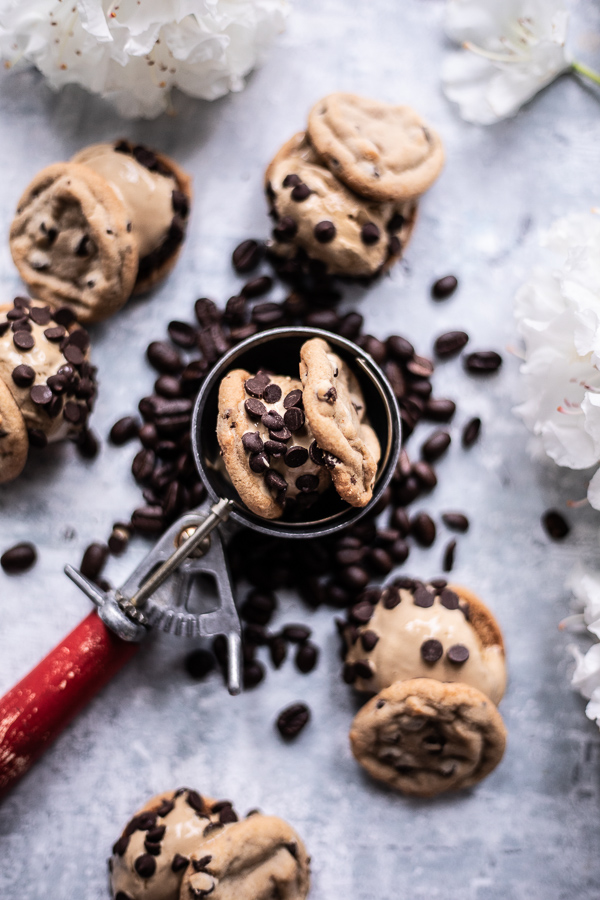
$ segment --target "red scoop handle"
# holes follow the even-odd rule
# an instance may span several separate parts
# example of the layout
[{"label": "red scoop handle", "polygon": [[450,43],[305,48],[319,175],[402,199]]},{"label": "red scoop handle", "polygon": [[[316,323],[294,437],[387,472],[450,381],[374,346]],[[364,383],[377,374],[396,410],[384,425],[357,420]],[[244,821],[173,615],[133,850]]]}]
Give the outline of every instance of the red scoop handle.
[{"label": "red scoop handle", "polygon": [[7,792],[29,769],[36,760],[76,715],[137,651],[140,644],[124,641],[112,632],[93,611],[27,675],[0,700],[0,796]]}]

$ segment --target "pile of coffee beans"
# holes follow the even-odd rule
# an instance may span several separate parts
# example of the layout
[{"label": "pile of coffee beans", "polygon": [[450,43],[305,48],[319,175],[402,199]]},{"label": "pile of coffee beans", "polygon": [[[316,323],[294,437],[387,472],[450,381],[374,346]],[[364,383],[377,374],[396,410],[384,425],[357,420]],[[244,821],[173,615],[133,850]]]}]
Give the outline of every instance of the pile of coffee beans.
[{"label": "pile of coffee beans", "polygon": [[[318,652],[305,625],[293,624],[273,632],[268,627],[277,605],[274,591],[284,587],[295,588],[311,608],[324,604],[337,608],[353,608],[373,580],[380,581],[408,560],[413,543],[429,548],[435,544],[439,526],[425,510],[412,508],[435,488],[438,478],[435,466],[453,441],[447,427],[456,413],[455,401],[434,395],[431,379],[435,368],[433,360],[416,352],[411,342],[399,334],[382,339],[365,332],[359,311],[339,312],[337,306],[341,296],[337,283],[325,274],[321,265],[307,261],[270,258],[265,243],[247,239],[234,250],[232,262],[238,274],[254,274],[221,310],[209,297],[195,301],[195,322],[171,321],[167,339],[154,341],[147,347],[147,358],[157,374],[153,393],[139,401],[137,414],[131,412],[113,425],[109,440],[118,445],[135,440],[140,443],[131,468],[145,502],[134,511],[129,522],[116,522],[107,544],[95,544],[85,552],[84,567],[89,576],[102,584],[101,570],[108,553],[122,553],[132,532],[157,537],[175,518],[202,502],[206,495],[193,461],[189,429],[194,399],[207,373],[222,355],[242,340],[274,326],[303,325],[326,329],[358,343],[384,371],[399,403],[403,433],[403,449],[391,483],[370,515],[340,534],[316,540],[287,541],[240,529],[227,549],[235,580],[249,582],[252,588],[242,605],[245,687],[254,687],[265,678],[265,667],[257,652],[263,647],[274,668],[282,666],[291,645],[297,670],[307,674],[317,665]],[[465,332],[452,331],[436,338],[433,352],[442,359],[459,354],[470,340]],[[492,351],[477,351],[465,357],[465,371],[479,374],[497,370],[502,359]],[[440,425],[409,458],[406,444],[421,420]],[[211,669],[204,652],[193,651],[185,664],[192,677],[201,677]],[[449,511],[442,516],[444,528],[460,533],[468,529],[468,520],[462,512]],[[470,447],[479,437],[481,421],[475,417],[462,429],[462,447]],[[437,300],[449,296],[457,287],[455,276],[445,276],[431,289]],[[446,572],[452,568],[457,542],[453,538],[445,547],[439,563]],[[219,666],[226,666],[226,640],[217,637],[212,648]],[[285,298],[275,301],[264,297],[282,283],[287,286]]]}]

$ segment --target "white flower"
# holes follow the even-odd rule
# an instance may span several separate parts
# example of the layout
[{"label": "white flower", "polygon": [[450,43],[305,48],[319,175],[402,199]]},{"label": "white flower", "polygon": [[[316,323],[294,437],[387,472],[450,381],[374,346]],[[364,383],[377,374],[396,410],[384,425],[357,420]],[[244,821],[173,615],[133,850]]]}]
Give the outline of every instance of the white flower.
[{"label": "white flower", "polygon": [[123,116],[155,117],[168,107],[170,91],[175,87],[195,97],[212,100],[230,91],[243,90],[245,76],[264,59],[266,50],[276,35],[282,31],[289,6],[288,0],[69,0],[0,0],[0,55],[8,67],[33,63],[56,89],[68,83],[76,83],[109,99]]},{"label": "white flower", "polygon": [[[571,685],[590,701],[586,707],[586,715],[600,726],[600,642],[595,642],[584,655],[577,647],[570,647],[577,663],[571,679]],[[571,573],[566,585],[571,589],[577,605],[582,611],[581,617],[586,624],[588,631],[598,637],[600,636],[600,577],[579,566]]]},{"label": "white flower", "polygon": [[[555,267],[538,267],[516,295],[515,308],[518,329],[525,341],[525,361],[522,366],[526,399],[516,410],[534,434],[539,436],[545,451],[557,464],[575,469],[583,469],[600,463],[600,216],[591,213],[570,216],[556,222],[542,242],[554,255]],[[589,484],[588,499],[595,508],[600,509],[600,469]]]},{"label": "white flower", "polygon": [[449,36],[464,48],[445,59],[442,74],[443,89],[447,97],[458,104],[463,118],[471,122],[489,124],[514,115],[520,107],[563,72],[571,67],[565,48],[568,14],[563,0],[448,0],[446,12],[446,29]]}]

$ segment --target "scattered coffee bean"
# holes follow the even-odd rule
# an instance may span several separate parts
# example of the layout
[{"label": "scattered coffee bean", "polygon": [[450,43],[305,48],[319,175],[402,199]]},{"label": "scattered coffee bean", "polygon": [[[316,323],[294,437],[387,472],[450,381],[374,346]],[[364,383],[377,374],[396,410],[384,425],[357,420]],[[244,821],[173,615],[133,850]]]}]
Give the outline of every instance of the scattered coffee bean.
[{"label": "scattered coffee bean", "polygon": [[258,264],[262,256],[262,246],[255,240],[250,239],[244,241],[235,248],[232,255],[233,266],[238,273],[243,274],[253,270]]},{"label": "scattered coffee bean", "polygon": [[422,659],[426,662],[431,664],[436,662],[443,656],[443,645],[438,639],[428,639],[422,643],[420,650]]},{"label": "scattered coffee bean", "polygon": [[292,643],[301,643],[309,639],[312,633],[310,628],[302,624],[291,624],[285,626],[281,632],[283,637],[288,641]]},{"label": "scattered coffee bean", "polygon": [[421,448],[421,452],[425,460],[430,463],[435,461],[441,457],[447,450],[451,442],[450,434],[442,430],[438,430],[433,433],[424,443]]},{"label": "scattered coffee bean", "polygon": [[215,658],[211,652],[205,649],[199,648],[187,654],[184,661],[184,666],[189,675],[196,680],[200,680],[207,676],[215,668]]},{"label": "scattered coffee bean", "polygon": [[108,541],[108,545],[110,553],[117,556],[123,553],[126,549],[130,540],[131,532],[130,526],[122,523],[115,523]]},{"label": "scattered coffee bean", "polygon": [[452,663],[459,664],[463,664],[469,659],[469,650],[466,646],[459,644],[455,644],[450,647],[447,652],[447,657]]},{"label": "scattered coffee bean", "polygon": [[282,737],[286,739],[290,739],[294,738],[300,733],[310,720],[310,709],[303,703],[296,703],[281,711],[276,721],[276,725]]},{"label": "scattered coffee bean", "polygon": [[243,668],[243,683],[245,689],[252,689],[262,682],[266,674],[264,665],[258,660],[254,660],[247,663],[246,662]]},{"label": "scattered coffee bean", "polygon": [[272,663],[275,668],[279,669],[287,657],[287,643],[283,637],[276,635],[269,641],[269,651]]},{"label": "scattered coffee bean", "polygon": [[276,597],[270,592],[251,590],[248,595],[240,610],[241,618],[248,622],[263,626],[268,625],[276,608]]},{"label": "scattered coffee bean", "polygon": [[456,545],[456,540],[451,540],[446,546],[444,552],[442,564],[443,571],[448,572],[452,571],[454,565]]},{"label": "scattered coffee bean", "polygon": [[26,571],[34,565],[37,559],[37,551],[34,545],[29,542],[21,542],[6,550],[0,558],[0,564],[3,570],[8,574],[17,574]]},{"label": "scattered coffee bean", "polygon": [[112,444],[119,446],[124,444],[138,436],[139,431],[141,424],[138,419],[132,416],[126,416],[117,421],[112,427],[109,434],[109,438]]},{"label": "scattered coffee bean", "polygon": [[570,526],[561,513],[554,509],[550,509],[544,513],[541,520],[544,528],[549,537],[555,540],[562,540],[567,536],[570,530]]},{"label": "scattered coffee bean", "polygon": [[151,365],[158,371],[165,374],[175,374],[180,372],[183,368],[183,363],[179,354],[170,344],[164,341],[155,341],[150,343],[147,350],[147,358]]},{"label": "scattered coffee bean", "polygon": [[80,566],[81,574],[90,580],[95,581],[100,574],[106,562],[109,552],[108,546],[99,542],[93,542],[85,550]]},{"label": "scattered coffee bean", "polygon": [[440,300],[445,299],[454,293],[459,283],[454,275],[448,275],[442,277],[435,282],[432,287],[431,291],[433,299]]},{"label": "scattered coffee bean", "polygon": [[432,467],[427,462],[419,461],[413,464],[412,468],[415,475],[426,489],[431,490],[437,485],[437,477]]},{"label": "scattered coffee bean", "polygon": [[468,342],[469,338],[465,332],[459,331],[453,331],[442,334],[435,340],[434,347],[435,353],[441,357],[449,357],[454,355],[464,348]]},{"label": "scattered coffee bean", "polygon": [[196,333],[194,328],[187,323],[175,320],[169,323],[167,330],[171,341],[183,349],[190,349],[196,346]]},{"label": "scattered coffee bean", "polygon": [[469,527],[469,520],[464,514],[456,512],[442,513],[442,519],[449,529],[461,532],[466,532]]},{"label": "scattered coffee bean", "polygon": [[446,422],[451,420],[456,410],[456,405],[452,400],[444,399],[429,398],[426,403],[424,409],[424,417],[433,421]]},{"label": "scattered coffee bean", "polygon": [[467,422],[464,427],[462,433],[462,444],[465,449],[471,447],[478,439],[481,429],[481,419],[478,417],[474,417]]},{"label": "scattered coffee bean", "polygon": [[273,285],[273,279],[269,276],[260,276],[246,283],[242,288],[241,293],[245,298],[250,299],[261,296],[270,291]]},{"label": "scattered coffee bean", "polygon": [[319,652],[317,647],[309,641],[298,646],[294,661],[297,668],[302,674],[307,674],[313,670],[317,665]]},{"label": "scattered coffee bean", "polygon": [[502,358],[496,351],[478,351],[468,355],[465,360],[465,366],[468,371],[473,374],[483,374],[497,371],[502,366]]},{"label": "scattered coffee bean", "polygon": [[432,518],[426,512],[421,512],[412,518],[410,523],[411,529],[411,533],[420,544],[425,547],[431,546],[435,540],[436,534],[436,527]]}]

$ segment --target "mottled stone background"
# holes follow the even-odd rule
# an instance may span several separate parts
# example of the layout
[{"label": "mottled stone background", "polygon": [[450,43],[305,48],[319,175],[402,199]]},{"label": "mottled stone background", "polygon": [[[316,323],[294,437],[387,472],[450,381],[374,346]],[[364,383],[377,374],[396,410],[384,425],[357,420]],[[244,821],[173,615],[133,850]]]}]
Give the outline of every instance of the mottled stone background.
[{"label": "mottled stone background", "polygon": [[[193,301],[204,294],[224,303],[242,284],[229,265],[232,248],[248,235],[265,236],[268,226],[261,189],[262,170],[281,142],[302,127],[312,102],[332,90],[349,90],[414,105],[442,133],[447,149],[446,171],[422,203],[420,219],[404,265],[367,291],[347,291],[347,305],[356,302],[375,336],[399,330],[427,354],[437,333],[465,327],[473,349],[495,347],[505,354],[501,375],[479,382],[464,375],[458,360],[438,365],[435,392],[459,400],[453,436],[471,415],[482,415],[482,441],[465,454],[456,440],[439,466],[440,486],[416,508],[466,510],[473,523],[468,535],[459,538],[455,576],[481,593],[504,627],[510,662],[510,687],[501,707],[510,735],[504,763],[477,790],[429,802],[407,801],[369,781],[351,759],[346,733],[357,703],[341,680],[331,610],[300,610],[296,596],[282,596],[278,622],[309,621],[323,650],[319,667],[309,678],[298,674],[290,661],[257,690],[231,700],[216,675],[203,684],[191,683],[181,667],[187,644],[158,634],[73,725],[0,807],[0,896],[9,900],[100,900],[107,897],[106,858],[123,821],[153,792],[186,783],[215,796],[230,796],[242,811],[255,807],[290,818],[314,854],[314,900],[455,897],[471,900],[595,900],[600,895],[599,740],[597,727],[584,717],[584,703],[569,687],[568,639],[556,626],[569,607],[564,578],[578,556],[592,562],[597,555],[599,516],[588,509],[569,513],[573,531],[563,544],[551,543],[539,525],[544,509],[584,495],[587,477],[530,459],[527,432],[511,412],[520,392],[511,303],[516,288],[539,255],[537,236],[557,216],[597,204],[600,116],[599,94],[566,76],[549,88],[513,120],[485,128],[464,124],[440,93],[439,68],[445,49],[440,0],[296,1],[288,28],[262,69],[250,78],[246,91],[211,104],[176,98],[177,115],[148,123],[122,121],[102,102],[74,88],[54,95],[32,71],[0,75],[0,284],[6,300],[22,289],[7,247],[8,226],[20,192],[38,169],[92,142],[122,135],[160,147],[194,174],[195,204],[189,237],[176,271],[149,301],[135,303],[93,333],[94,358],[102,387],[93,426],[104,439],[114,418],[131,411],[155,379],[143,356],[147,341],[162,336],[169,319],[191,317]],[[7,689],[88,612],[88,601],[61,574],[65,562],[78,563],[84,548],[137,505],[140,497],[129,470],[132,450],[105,445],[95,462],[83,462],[70,445],[51,450],[16,483],[0,490],[0,548],[31,538],[40,550],[35,569],[17,578],[0,574],[0,689]],[[300,698],[312,705],[314,720],[295,743],[284,747],[272,724],[281,707]],[[577,7],[580,56],[598,63],[600,19],[595,3]],[[438,574],[447,537],[442,532],[431,551],[414,551],[404,570],[423,577]],[[429,297],[430,282],[450,270],[460,277],[460,291],[437,306]],[[123,560],[110,562],[108,577],[116,582],[147,549],[139,540]]]}]

